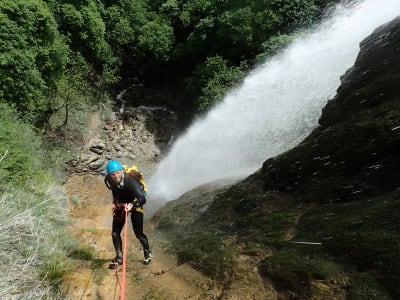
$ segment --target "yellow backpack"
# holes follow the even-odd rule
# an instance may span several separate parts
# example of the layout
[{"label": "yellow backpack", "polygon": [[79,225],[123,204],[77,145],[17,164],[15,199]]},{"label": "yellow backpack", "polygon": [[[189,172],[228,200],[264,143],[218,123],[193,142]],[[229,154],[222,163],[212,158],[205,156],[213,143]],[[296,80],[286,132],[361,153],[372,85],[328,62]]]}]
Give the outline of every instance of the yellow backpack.
[{"label": "yellow backpack", "polygon": [[138,183],[140,184],[145,196],[147,193],[147,187],[145,183],[143,175],[139,170],[137,166],[133,165],[129,166],[125,165],[123,165],[123,168],[126,173],[137,180]]}]

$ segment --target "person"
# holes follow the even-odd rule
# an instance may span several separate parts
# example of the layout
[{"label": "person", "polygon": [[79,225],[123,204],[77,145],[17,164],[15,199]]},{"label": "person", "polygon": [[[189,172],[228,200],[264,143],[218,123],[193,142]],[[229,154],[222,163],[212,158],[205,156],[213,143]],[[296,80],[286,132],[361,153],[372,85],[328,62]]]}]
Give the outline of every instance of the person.
[{"label": "person", "polygon": [[107,174],[104,180],[105,184],[112,191],[112,210],[113,214],[112,229],[112,239],[116,254],[116,256],[112,264],[110,264],[110,268],[113,269],[123,264],[123,257],[121,233],[125,223],[126,211],[130,212],[133,230],[136,237],[140,242],[143,248],[144,256],[144,264],[149,264],[152,259],[152,252],[151,252],[147,236],[143,232],[143,206],[146,202],[146,198],[142,189],[138,182],[124,171],[123,166],[119,161],[114,160],[110,160],[107,164],[106,168]]}]

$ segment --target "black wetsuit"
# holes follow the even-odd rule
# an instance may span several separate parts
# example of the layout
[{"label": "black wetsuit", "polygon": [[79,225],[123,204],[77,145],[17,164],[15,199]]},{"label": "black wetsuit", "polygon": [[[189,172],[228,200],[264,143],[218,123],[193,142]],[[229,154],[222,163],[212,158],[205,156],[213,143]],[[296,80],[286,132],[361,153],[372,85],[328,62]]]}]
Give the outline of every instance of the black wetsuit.
[{"label": "black wetsuit", "polygon": [[139,183],[133,178],[124,172],[122,180],[121,179],[122,184],[116,185],[106,175],[105,181],[106,185],[111,189],[114,201],[115,201],[118,208],[113,217],[112,228],[112,240],[118,257],[122,251],[122,247],[121,232],[125,223],[125,213],[123,204],[133,203],[134,205],[131,211],[131,218],[133,230],[136,237],[142,244],[145,256],[150,250],[150,249],[147,237],[143,232],[143,211],[142,206],[147,202],[143,191]]}]

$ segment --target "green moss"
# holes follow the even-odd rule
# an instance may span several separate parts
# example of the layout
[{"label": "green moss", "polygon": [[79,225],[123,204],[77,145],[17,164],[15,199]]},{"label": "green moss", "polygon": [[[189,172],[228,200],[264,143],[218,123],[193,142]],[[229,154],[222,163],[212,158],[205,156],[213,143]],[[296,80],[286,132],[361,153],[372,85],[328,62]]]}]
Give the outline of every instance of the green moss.
[{"label": "green moss", "polygon": [[271,278],[278,290],[290,290],[302,295],[306,294],[311,281],[316,279],[325,280],[350,286],[351,299],[387,299],[389,291],[391,297],[399,298],[400,292],[398,285],[400,261],[398,250],[400,246],[400,225],[397,221],[400,207],[400,198],[387,196],[377,199],[367,199],[341,204],[336,203],[317,206],[308,210],[300,219],[294,241],[320,242],[322,245],[281,243],[279,250],[262,263],[262,274],[267,278]]},{"label": "green moss", "polygon": [[258,232],[255,237],[255,241],[265,244],[272,244],[281,241],[285,239],[285,235],[290,228],[294,225],[295,219],[294,215],[286,212],[275,212],[268,215],[264,221],[260,223]]},{"label": "green moss", "polygon": [[328,281],[341,282],[345,281],[344,270],[342,266],[336,262],[330,261],[318,255],[309,254],[309,251],[305,251],[299,247],[289,247],[276,253],[271,257],[265,260],[261,265],[261,274],[267,278],[271,278],[276,289],[281,290],[290,290],[302,295],[306,294],[310,286],[310,282],[313,280],[324,280]]},{"label": "green moss", "polygon": [[221,232],[200,231],[187,232],[174,241],[173,246],[177,253],[178,257],[180,263],[186,263],[187,262],[202,270],[208,275],[215,278],[222,278],[227,271],[229,273],[236,264],[234,259],[235,255],[234,251],[224,244]]},{"label": "green moss", "polygon": [[388,300],[393,299],[376,280],[374,277],[369,274],[365,273],[360,273],[351,283],[351,287],[349,290],[349,300],[362,300],[366,299],[377,300]]}]

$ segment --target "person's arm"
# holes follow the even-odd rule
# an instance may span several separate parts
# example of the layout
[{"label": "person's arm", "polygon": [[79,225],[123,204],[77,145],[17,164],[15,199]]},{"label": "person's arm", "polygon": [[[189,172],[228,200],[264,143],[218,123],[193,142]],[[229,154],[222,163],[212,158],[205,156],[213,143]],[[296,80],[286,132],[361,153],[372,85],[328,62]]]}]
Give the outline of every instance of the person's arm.
[{"label": "person's arm", "polygon": [[139,186],[138,191],[138,192],[135,203],[133,204],[137,207],[141,207],[142,206],[146,203],[146,198],[141,188]]},{"label": "person's arm", "polygon": [[132,195],[132,200],[135,207],[139,207],[143,206],[146,202],[146,198],[142,189],[139,184],[135,179],[131,178],[128,181],[128,186]]}]

